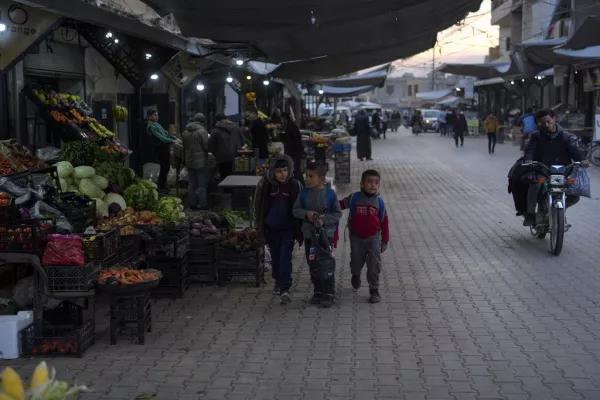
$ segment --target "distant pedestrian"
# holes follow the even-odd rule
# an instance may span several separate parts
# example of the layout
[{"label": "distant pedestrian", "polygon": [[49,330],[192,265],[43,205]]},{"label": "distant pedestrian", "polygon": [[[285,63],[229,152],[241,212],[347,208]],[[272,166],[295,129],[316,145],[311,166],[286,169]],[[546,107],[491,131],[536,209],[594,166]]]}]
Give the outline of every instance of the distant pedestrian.
[{"label": "distant pedestrian", "polygon": [[517,120],[516,125],[521,126],[523,130],[523,134],[521,140],[521,151],[525,151],[526,146],[531,134],[537,131],[537,126],[535,121],[535,117],[532,108],[528,108],[525,113]]},{"label": "distant pedestrian", "polygon": [[214,156],[218,165],[219,173],[222,181],[233,172],[233,164],[238,152],[243,146],[244,142],[244,138],[238,126],[234,122],[227,120],[223,114],[218,114],[214,117],[216,124],[209,138],[209,150]]},{"label": "distant pedestrian", "polygon": [[252,149],[258,149],[259,154],[258,157],[265,160],[269,158],[268,141],[268,135],[265,123],[261,119],[258,114],[258,109],[254,107],[248,107],[245,114],[246,118],[251,124],[250,132],[252,141]]},{"label": "distant pedestrian", "polygon": [[204,209],[208,207],[207,198],[207,191],[210,175],[210,169],[208,168],[209,136],[204,126],[206,120],[204,114],[198,113],[186,127],[186,130],[182,133],[182,137],[184,152],[184,158],[189,177],[188,196],[188,207],[193,210],[200,208]]},{"label": "distant pedestrian", "polygon": [[358,290],[361,286],[361,272],[366,262],[367,268],[367,278],[370,294],[369,303],[380,303],[379,282],[381,267],[381,254],[386,251],[389,241],[389,232],[388,219],[383,199],[379,196],[380,174],[374,170],[363,171],[360,184],[361,190],[352,194],[340,201],[341,208],[350,210],[347,227],[348,225],[350,233],[351,253],[350,265],[352,276],[351,282],[354,289]]},{"label": "distant pedestrian", "polygon": [[450,109],[446,112],[446,133],[448,137],[453,137],[454,135],[454,127],[456,123],[456,114],[454,110]]},{"label": "distant pedestrian", "polygon": [[456,116],[456,120],[454,128],[454,136],[455,142],[457,149],[459,146],[459,138],[460,140],[460,147],[464,147],[464,136],[468,129],[466,118],[462,111]]},{"label": "distant pedestrian", "polygon": [[359,114],[355,119],[354,124],[354,133],[357,138],[357,156],[361,162],[366,158],[368,160],[372,160],[371,155],[371,137],[369,121],[365,111],[361,110]]},{"label": "distant pedestrian", "polygon": [[373,115],[372,114],[371,122],[372,126],[376,131],[377,133],[376,138],[379,139],[381,135],[382,129],[382,122],[381,117],[378,112],[377,109]]},{"label": "distant pedestrian", "polygon": [[303,172],[301,167],[302,159],[304,155],[304,146],[301,133],[298,127],[287,112],[282,115],[282,120],[284,124],[285,128],[284,150],[285,154],[291,157],[294,165],[293,172],[295,178],[304,186]]},{"label": "distant pedestrian", "polygon": [[447,132],[446,130],[447,126],[446,119],[446,111],[441,111],[438,117],[438,121],[439,125],[440,136],[446,136]]},{"label": "distant pedestrian", "polygon": [[484,122],[484,129],[487,134],[488,138],[488,148],[489,154],[494,154],[497,137],[497,133],[499,130],[499,124],[498,120],[494,114],[491,112]]}]

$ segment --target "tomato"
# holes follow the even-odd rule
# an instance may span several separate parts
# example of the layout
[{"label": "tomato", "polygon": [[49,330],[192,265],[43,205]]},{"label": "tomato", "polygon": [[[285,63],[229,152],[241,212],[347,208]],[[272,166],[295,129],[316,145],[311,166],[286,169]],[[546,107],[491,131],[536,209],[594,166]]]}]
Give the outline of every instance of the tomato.
[{"label": "tomato", "polygon": [[0,192],[0,199],[6,199],[8,198],[5,192]]}]

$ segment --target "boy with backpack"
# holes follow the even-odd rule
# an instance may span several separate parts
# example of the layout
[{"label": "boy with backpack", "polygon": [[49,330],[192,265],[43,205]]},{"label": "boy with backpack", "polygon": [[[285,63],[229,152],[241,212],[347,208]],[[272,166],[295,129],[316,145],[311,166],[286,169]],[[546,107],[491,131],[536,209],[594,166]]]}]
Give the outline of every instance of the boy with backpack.
[{"label": "boy with backpack", "polygon": [[306,170],[306,181],[307,188],[302,190],[293,208],[293,215],[302,221],[302,233],[305,239],[305,250],[314,289],[314,293],[310,304],[319,304],[326,309],[333,305],[335,293],[335,261],[333,257],[334,240],[341,215],[340,204],[334,191],[325,187],[325,180],[327,169],[326,164],[317,162],[309,164]]},{"label": "boy with backpack", "polygon": [[281,304],[288,304],[291,300],[290,291],[292,284],[292,258],[295,241],[301,238],[299,221],[292,216],[292,209],[302,188],[298,180],[293,177],[294,171],[294,163],[290,157],[283,155],[278,155],[271,158],[268,171],[259,183],[256,190],[254,206],[254,213],[259,239],[268,244],[271,254],[272,276],[275,281],[273,294],[279,296]]},{"label": "boy with backpack", "polygon": [[376,170],[365,170],[362,175],[360,184],[361,190],[343,199],[340,203],[341,208],[350,210],[348,223],[347,225],[350,231],[351,251],[351,271],[352,275],[351,282],[354,289],[358,290],[361,286],[361,279],[360,274],[366,261],[367,267],[367,278],[370,294],[369,303],[379,303],[381,299],[379,292],[379,280],[381,268],[381,254],[387,249],[389,241],[389,230],[388,219],[383,199],[379,197],[380,175]]}]

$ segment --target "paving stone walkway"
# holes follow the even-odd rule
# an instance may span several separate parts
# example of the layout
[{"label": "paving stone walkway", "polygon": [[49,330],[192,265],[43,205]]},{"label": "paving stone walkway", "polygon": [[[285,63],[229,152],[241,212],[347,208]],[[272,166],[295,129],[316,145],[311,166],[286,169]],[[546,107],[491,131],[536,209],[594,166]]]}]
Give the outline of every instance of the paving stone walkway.
[{"label": "paving stone walkway", "polygon": [[[584,199],[567,214],[573,227],[566,235],[564,251],[559,258],[548,254],[548,242],[533,238],[514,215],[512,200],[506,190],[506,174],[519,152],[510,144],[498,145],[496,155],[487,155],[487,140],[467,137],[465,147],[456,149],[449,139],[433,134],[412,135],[404,130],[373,143],[375,162],[353,163],[353,187],[337,187],[342,195],[356,188],[363,168],[377,168],[383,176],[382,192],[390,215],[392,244],[383,257],[382,304],[367,304],[367,287],[356,293],[350,288],[349,243],[342,242],[337,252],[338,299],[335,307],[324,311],[306,303],[311,293],[309,276],[299,251],[295,268],[294,300],[289,306],[280,306],[268,288],[258,289],[238,285],[221,288],[193,286],[182,300],[153,302],[154,330],[142,347],[123,339],[115,346],[108,345],[106,306],[97,311],[97,344],[81,359],[51,359],[61,378],[90,385],[95,390],[82,399],[132,399],[145,394],[158,399],[279,400],[488,399],[600,399],[600,229],[600,201]],[[13,365],[26,376],[39,360],[0,361],[0,366]],[[594,189],[600,190],[600,169],[592,169]]]}]

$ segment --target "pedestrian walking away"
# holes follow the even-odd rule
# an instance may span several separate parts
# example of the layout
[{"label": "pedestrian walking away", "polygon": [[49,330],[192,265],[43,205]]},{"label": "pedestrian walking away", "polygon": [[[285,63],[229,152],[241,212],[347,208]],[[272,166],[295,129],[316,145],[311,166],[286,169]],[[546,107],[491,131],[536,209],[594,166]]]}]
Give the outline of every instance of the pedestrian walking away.
[{"label": "pedestrian walking away", "polygon": [[367,268],[367,280],[369,287],[369,303],[380,303],[379,283],[381,268],[381,254],[386,251],[389,241],[389,224],[384,201],[379,195],[380,175],[376,170],[368,170],[363,172],[360,184],[361,190],[352,194],[340,201],[341,210],[349,209],[348,225],[350,233],[351,255],[350,265],[352,276],[351,282],[354,289],[358,290],[361,286],[361,272],[366,262]]},{"label": "pedestrian walking away", "polygon": [[358,117],[355,118],[353,130],[355,135],[357,138],[357,158],[362,161],[366,158],[368,160],[372,160],[371,149],[371,138],[369,121],[365,111],[361,110]]},{"label": "pedestrian walking away", "polygon": [[216,125],[210,136],[209,143],[209,150],[215,157],[221,179],[222,181],[233,172],[233,160],[237,157],[237,153],[243,146],[244,142],[244,138],[239,127],[234,122],[227,120],[223,114],[218,114],[214,117]]},{"label": "pedestrian walking away", "polygon": [[495,150],[496,143],[497,137],[497,133],[499,130],[499,124],[498,120],[495,115],[491,113],[484,122],[484,129],[487,134],[488,138],[488,150],[489,154],[494,154]]},{"label": "pedestrian walking away", "polygon": [[269,159],[268,142],[268,135],[265,123],[261,119],[258,114],[258,109],[254,107],[248,107],[245,114],[247,120],[250,121],[251,125],[250,131],[252,143],[252,149],[258,149],[259,155],[258,153],[259,159]]},{"label": "pedestrian walking away", "polygon": [[459,146],[459,138],[460,140],[460,147],[464,147],[464,136],[468,129],[466,118],[463,112],[459,112],[461,113],[456,116],[456,122],[454,126],[454,136],[455,142],[457,149]]},{"label": "pedestrian walking away", "polygon": [[310,304],[319,304],[326,309],[334,304],[335,290],[335,262],[333,255],[338,224],[341,216],[341,208],[334,190],[325,187],[325,180],[327,169],[326,164],[317,162],[309,165],[306,170],[306,180],[307,188],[302,190],[293,208],[293,215],[302,221],[302,233],[305,239],[305,251],[314,291]]},{"label": "pedestrian walking away", "polygon": [[447,128],[446,117],[446,113],[445,111],[441,111],[438,118],[439,126],[440,136],[446,136],[447,132],[446,130]]},{"label": "pedestrian walking away", "polygon": [[208,168],[209,136],[204,126],[206,120],[204,114],[198,113],[186,127],[186,129],[182,134],[182,139],[184,151],[184,158],[189,177],[188,196],[188,207],[193,210],[198,208],[202,209],[206,209],[208,205],[207,200],[207,188],[210,177],[210,169]]},{"label": "pedestrian walking away", "polygon": [[446,114],[446,134],[448,137],[452,137],[454,133],[454,126],[456,122],[456,115],[454,111],[454,110],[449,109]]},{"label": "pedestrian walking away", "polygon": [[271,254],[272,276],[275,282],[273,294],[279,296],[282,304],[289,303],[291,299],[290,291],[292,286],[292,258],[295,241],[303,242],[300,231],[301,222],[292,215],[292,210],[302,188],[298,180],[293,177],[294,167],[293,159],[286,155],[278,155],[271,158],[267,174],[262,178],[257,187],[255,196],[254,211],[258,235],[261,242],[267,242]]}]

